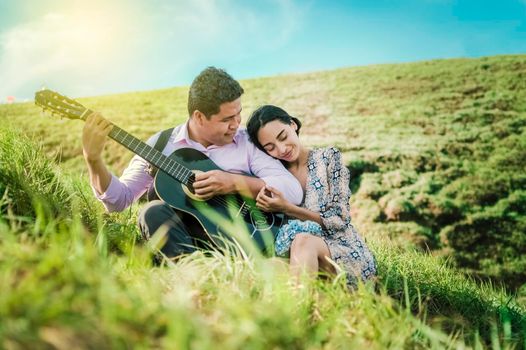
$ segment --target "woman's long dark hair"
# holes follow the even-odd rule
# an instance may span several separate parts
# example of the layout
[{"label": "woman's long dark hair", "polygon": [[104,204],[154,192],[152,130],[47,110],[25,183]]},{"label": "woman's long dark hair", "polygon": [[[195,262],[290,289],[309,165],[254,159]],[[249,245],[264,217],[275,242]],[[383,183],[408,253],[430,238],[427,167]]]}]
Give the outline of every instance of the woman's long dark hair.
[{"label": "woman's long dark hair", "polygon": [[281,121],[283,124],[290,125],[293,121],[297,124],[297,128],[296,132],[298,135],[302,124],[298,119],[289,115],[286,111],[279,107],[272,105],[264,105],[255,110],[251,115],[247,123],[247,131],[250,139],[252,143],[261,150],[266,153],[265,149],[262,146],[257,137],[258,131],[264,126],[268,123],[277,120]]}]

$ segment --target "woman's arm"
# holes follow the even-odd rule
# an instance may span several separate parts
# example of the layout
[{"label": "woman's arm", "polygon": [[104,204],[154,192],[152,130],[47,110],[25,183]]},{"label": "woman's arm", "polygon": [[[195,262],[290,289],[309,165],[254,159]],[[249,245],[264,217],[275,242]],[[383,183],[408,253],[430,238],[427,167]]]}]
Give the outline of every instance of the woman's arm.
[{"label": "woman's arm", "polygon": [[351,222],[349,201],[350,197],[349,181],[350,175],[348,170],[343,163],[340,151],[333,147],[325,150],[325,158],[327,159],[326,170],[328,187],[325,192],[320,207],[319,213],[294,205],[284,199],[282,193],[269,186],[262,188],[256,199],[258,207],[264,211],[277,212],[282,212],[301,220],[310,220],[319,224],[330,233],[343,229]]},{"label": "woman's arm", "polygon": [[322,220],[320,214],[318,213],[305,208],[290,204],[290,206],[288,206],[284,212],[287,215],[304,221],[307,220],[313,221],[323,226]]},{"label": "woman's arm", "polygon": [[268,212],[282,212],[289,216],[302,220],[308,220],[313,221],[321,225],[322,221],[319,213],[298,206],[288,201],[281,192],[274,188],[269,186],[265,186],[261,190],[256,198],[256,205],[261,209]]}]

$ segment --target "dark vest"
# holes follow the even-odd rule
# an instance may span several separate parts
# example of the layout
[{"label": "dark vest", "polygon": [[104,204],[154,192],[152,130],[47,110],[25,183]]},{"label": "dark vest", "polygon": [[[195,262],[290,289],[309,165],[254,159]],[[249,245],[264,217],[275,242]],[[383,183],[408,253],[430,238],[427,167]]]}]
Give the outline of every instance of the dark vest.
[{"label": "dark vest", "polygon": [[[168,128],[170,129],[163,130],[160,135],[154,147],[157,151],[162,152],[166,146],[172,133],[175,128]],[[153,182],[147,192],[147,200],[150,201],[159,199],[156,193],[154,187]],[[151,164],[150,164],[148,169],[148,173],[154,178],[159,169]]]}]

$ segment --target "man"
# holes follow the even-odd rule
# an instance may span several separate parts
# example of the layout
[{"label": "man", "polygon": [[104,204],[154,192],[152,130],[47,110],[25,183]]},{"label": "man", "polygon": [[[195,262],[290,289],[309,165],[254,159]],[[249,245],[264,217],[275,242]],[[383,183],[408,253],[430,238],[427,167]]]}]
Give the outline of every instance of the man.
[{"label": "man", "polygon": [[[188,101],[189,118],[186,123],[175,127],[163,152],[167,156],[179,148],[190,147],[202,152],[225,171],[215,170],[197,174],[193,185],[196,195],[204,199],[208,199],[216,195],[240,192],[255,198],[262,187],[268,185],[282,191],[287,199],[297,205],[301,202],[303,194],[299,182],[284,168],[280,162],[270,157],[250,143],[245,129],[239,129],[241,118],[241,96],[244,91],[240,84],[223,70],[211,67],[204,70],[195,78],[190,87]],[[122,211],[139,198],[153,185],[153,178],[149,172],[149,164],[138,156],[134,157],[120,178],[111,174],[105,165],[101,156],[106,138],[113,126],[98,113],[93,113],[87,118],[83,131],[83,153],[88,169],[91,185],[97,197],[103,204],[107,211]],[[139,225],[143,235],[147,240],[162,225],[168,225],[168,239],[160,251],[169,258],[193,252],[196,248],[192,239],[192,228],[185,224],[170,206],[159,200],[153,200],[144,206],[139,214]],[[147,142],[152,147],[160,137],[160,132],[150,138]],[[257,177],[243,175],[250,174]]]}]

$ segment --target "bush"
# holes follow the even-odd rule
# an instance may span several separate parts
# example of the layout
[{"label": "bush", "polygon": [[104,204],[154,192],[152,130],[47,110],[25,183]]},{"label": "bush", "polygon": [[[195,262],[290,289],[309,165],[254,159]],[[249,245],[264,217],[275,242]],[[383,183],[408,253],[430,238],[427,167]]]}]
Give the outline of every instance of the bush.
[{"label": "bush", "polygon": [[359,160],[354,160],[350,162],[347,166],[350,172],[350,178],[351,176],[350,184],[350,188],[352,193],[356,192],[360,186],[362,175],[364,173],[373,173],[378,171],[378,168],[376,164],[366,161],[362,159],[357,159]]},{"label": "bush", "polygon": [[357,192],[356,191],[356,196],[360,198],[365,198],[378,199],[388,191],[381,184],[381,174],[362,174],[362,180],[359,188]]},{"label": "bush", "polygon": [[488,276],[504,282],[513,288],[517,288],[526,281],[526,238],[526,191],[517,191],[507,198],[500,201],[494,206],[468,216],[465,220],[445,228],[441,233],[441,239],[447,246],[452,248],[453,257],[458,264],[468,268],[477,275]]},{"label": "bush", "polygon": [[351,212],[352,220],[360,223],[365,222],[371,222],[380,221],[382,214],[381,209],[376,201],[366,198],[360,198],[353,201],[351,205]]},{"label": "bush", "polygon": [[415,218],[416,211],[413,203],[402,195],[397,193],[390,193],[379,199],[379,204],[381,208],[382,208],[387,221],[405,221],[414,220]]},{"label": "bush", "polygon": [[510,174],[501,172],[496,169],[491,169],[474,165],[475,168],[470,175],[461,178],[448,185],[442,190],[441,194],[446,197],[452,198],[457,200],[465,206],[472,207],[474,211],[478,207],[482,207],[494,205],[497,201],[507,196],[511,190]]},{"label": "bush", "polygon": [[417,178],[416,172],[409,170],[402,170],[398,169],[400,170],[395,170],[387,172],[382,175],[382,186],[393,189],[403,187],[411,184],[415,182]]}]

